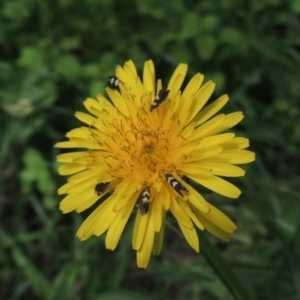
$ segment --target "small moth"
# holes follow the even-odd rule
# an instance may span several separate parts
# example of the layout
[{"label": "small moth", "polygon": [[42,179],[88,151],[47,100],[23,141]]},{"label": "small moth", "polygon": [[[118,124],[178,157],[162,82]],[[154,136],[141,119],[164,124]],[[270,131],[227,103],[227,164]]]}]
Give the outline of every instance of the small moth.
[{"label": "small moth", "polygon": [[188,191],[184,185],[183,185],[175,178],[170,174],[166,173],[165,176],[167,181],[172,188],[182,197],[183,197],[182,191],[188,192]]},{"label": "small moth", "polygon": [[150,111],[152,111],[160,105],[161,105],[162,102],[165,101],[169,94],[170,90],[166,89],[161,89],[158,93],[152,104],[151,103]]}]

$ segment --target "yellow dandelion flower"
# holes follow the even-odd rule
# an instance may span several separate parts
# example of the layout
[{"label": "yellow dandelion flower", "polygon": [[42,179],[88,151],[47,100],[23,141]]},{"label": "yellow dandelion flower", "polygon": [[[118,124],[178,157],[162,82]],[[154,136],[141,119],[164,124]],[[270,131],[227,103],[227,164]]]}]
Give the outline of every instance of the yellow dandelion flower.
[{"label": "yellow dandelion flower", "polygon": [[92,212],[79,228],[77,235],[83,241],[92,236],[99,236],[106,232],[106,247],[111,250],[115,249],[126,224],[136,205],[138,205],[131,244],[137,253],[137,266],[146,269],[152,253],[158,255],[161,251],[165,227],[166,212],[170,211],[177,221],[186,240],[195,251],[199,252],[199,243],[195,225],[202,230],[206,229],[218,238],[228,241],[237,226],[223,213],[204,199],[188,182],[187,178],[217,193],[230,198],[238,198],[241,192],[238,188],[220,177],[235,177],[244,176],[245,171],[236,165],[248,163],[255,160],[255,153],[245,150],[249,145],[249,139],[236,137],[234,133],[223,133],[241,121],[243,117],[243,112],[215,115],[228,101],[228,96],[224,95],[203,108],[215,89],[215,82],[209,81],[202,85],[204,76],[197,72],[182,92],[181,87],[187,72],[187,64],[180,64],[175,70],[167,86],[164,88],[161,80],[155,81],[154,63],[150,60],[144,63],[143,80],[138,76],[134,63],[130,61],[116,68],[116,75],[109,78],[107,91],[110,101],[101,95],[97,95],[97,100],[88,97],[84,102],[84,106],[91,113],[76,112],[75,116],[86,125],[72,130],[66,135],[69,140],[57,143],[55,147],[66,148],[80,148],[84,150],[58,155],[57,160],[63,164],[59,169],[60,175],[72,175],[65,184],[58,190],[58,194],[67,194],[60,204],[60,208],[64,214],[73,211],[82,212],[108,194],[107,198]]}]

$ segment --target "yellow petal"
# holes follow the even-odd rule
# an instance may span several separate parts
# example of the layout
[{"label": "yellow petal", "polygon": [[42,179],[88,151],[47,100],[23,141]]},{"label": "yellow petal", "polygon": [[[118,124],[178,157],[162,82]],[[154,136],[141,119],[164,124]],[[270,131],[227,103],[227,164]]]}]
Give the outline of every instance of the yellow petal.
[{"label": "yellow petal", "polygon": [[249,147],[249,139],[241,137],[237,137],[223,144],[225,150],[241,149],[245,149],[245,148]]},{"label": "yellow petal", "polygon": [[74,159],[83,155],[86,154],[86,151],[81,151],[76,152],[73,152],[61,154],[56,156],[57,161],[63,163],[69,163],[73,162]]},{"label": "yellow petal", "polygon": [[54,145],[54,147],[61,148],[76,148],[80,147],[75,143],[70,141],[62,141],[64,142],[59,142]]},{"label": "yellow petal", "polygon": [[163,80],[159,79],[157,81],[156,89],[156,93],[154,94],[158,94],[158,92],[162,89],[163,85],[162,86],[162,81]]},{"label": "yellow petal", "polygon": [[227,216],[215,207],[214,206],[210,204],[210,208],[211,208],[210,212],[207,214],[203,214],[199,211],[195,211],[195,214],[204,225],[206,229],[207,230],[216,236],[222,239],[227,241],[231,238],[231,234],[235,231],[237,227],[236,226]]},{"label": "yellow petal", "polygon": [[229,233],[223,230],[217,226],[213,223],[206,219],[201,215],[198,214],[197,216],[199,219],[204,225],[206,230],[217,237],[225,241],[229,241],[231,239],[232,233]]},{"label": "yellow petal", "polygon": [[[197,91],[200,87],[204,79],[204,75],[199,73],[196,73],[191,79],[184,90],[182,94],[182,100],[184,100],[188,98],[192,95],[197,92]],[[186,105],[187,107],[189,103],[185,103]]]},{"label": "yellow petal", "polygon": [[186,123],[189,123],[197,114],[203,107],[206,103],[212,94],[215,88],[215,83],[211,81],[209,81],[203,85],[194,96],[194,99],[192,103],[189,108],[189,111],[187,112],[188,118],[186,119]]},{"label": "yellow petal", "polygon": [[[110,220],[108,221],[111,221],[111,216],[115,217],[116,214],[112,212],[112,208],[115,202],[116,198],[114,195],[112,195],[93,211],[82,224],[78,230],[76,235],[82,240],[84,240],[88,238],[94,233],[95,229],[98,225],[98,223],[103,224],[104,220],[105,222],[108,215],[110,216]],[[105,223],[106,227],[103,232],[108,228],[110,224]]]},{"label": "yellow petal", "polygon": [[[77,204],[76,212],[79,213],[80,213],[89,208],[101,198],[107,193],[103,193],[100,197],[94,192],[94,195],[90,196],[89,198],[85,197],[84,196],[84,201],[81,201],[83,202]],[[93,188],[92,190],[94,190]]]},{"label": "yellow petal", "polygon": [[78,112],[78,110],[75,114],[75,117],[84,123],[90,126],[91,126],[98,121],[97,120],[95,117],[94,117],[88,114],[82,112]]},{"label": "yellow petal", "polygon": [[107,249],[114,250],[116,247],[118,243],[122,233],[125,227],[132,212],[135,202],[136,198],[131,196],[131,199],[127,199],[126,201],[127,205],[121,210],[119,210],[116,217],[114,221],[109,228],[106,235],[106,241],[105,239],[106,247]]},{"label": "yellow petal", "polygon": [[107,207],[107,208],[103,210],[102,216],[95,224],[93,231],[93,235],[99,236],[103,234],[114,222],[117,215],[117,213],[112,210],[114,203],[113,203]]},{"label": "yellow petal", "polygon": [[199,127],[195,130],[189,138],[190,141],[198,140],[208,136],[209,136],[213,135],[210,133],[221,123],[225,120],[225,114],[220,114]]},{"label": "yellow petal", "polygon": [[94,190],[96,185],[98,184],[97,178],[86,178],[86,179],[79,182],[75,184],[75,185],[69,182],[68,183],[69,187],[67,190],[67,192],[68,194],[81,192],[83,190]]},{"label": "yellow petal", "polygon": [[210,134],[213,135],[217,134],[235,126],[237,124],[242,120],[244,116],[242,112],[237,112],[229,114],[228,114],[223,122],[219,123],[218,126],[213,129]]},{"label": "yellow petal", "polygon": [[59,188],[57,192],[58,192],[59,195],[64,194],[66,194],[68,189],[70,186],[70,185],[71,184],[67,183],[65,184]]},{"label": "yellow petal", "polygon": [[180,89],[183,82],[187,73],[188,65],[182,63],[178,65],[178,66],[175,70],[170,80],[168,86],[169,91],[170,90],[169,96],[171,99],[173,95]]},{"label": "yellow petal", "polygon": [[99,102],[103,112],[107,114],[108,116],[112,117],[116,111],[115,107],[111,104],[111,102],[106,99],[103,95],[99,94],[97,94],[96,97],[98,101]]},{"label": "yellow petal", "polygon": [[66,137],[73,138],[73,137],[80,138],[88,138],[86,137],[92,133],[92,132],[90,128],[84,127],[79,127],[81,128],[77,128],[70,130],[72,131],[67,132]]},{"label": "yellow petal", "polygon": [[196,116],[194,120],[197,124],[197,127],[206,121],[215,114],[227,103],[229,99],[228,95],[224,94],[226,95],[224,95],[220,97],[205,108]]},{"label": "yellow petal", "polygon": [[216,162],[232,164],[244,164],[252,162],[255,160],[255,153],[247,150],[226,150],[221,153],[215,156],[214,156],[213,160]]},{"label": "yellow petal", "polygon": [[224,180],[216,176],[209,174],[205,174],[201,173],[197,174],[192,174],[186,171],[186,175],[195,181],[207,188],[221,195],[231,198],[237,198],[240,196],[241,192],[237,187],[227,181]]},{"label": "yellow petal", "polygon": [[189,244],[197,253],[200,251],[199,244],[199,240],[197,234],[197,233],[194,227],[192,228],[188,228],[184,226],[179,223],[178,223],[183,234]]},{"label": "yellow petal", "polygon": [[[136,217],[132,239],[132,243],[133,249],[138,250],[140,249],[145,238],[148,221],[150,213],[144,214],[142,215],[138,210]],[[149,209],[149,212],[151,212],[151,206]]]},{"label": "yellow petal", "polygon": [[162,218],[163,213],[162,212],[162,193],[160,193],[153,199],[152,214],[152,219],[155,232],[159,232],[161,230]]},{"label": "yellow petal", "polygon": [[97,162],[97,160],[96,158],[91,156],[87,151],[85,154],[79,157],[73,159],[73,163],[83,165],[87,167],[90,165],[94,165],[93,166],[96,164],[101,167],[105,167],[106,166],[104,162],[103,161]]},{"label": "yellow petal", "polygon": [[182,146],[178,147],[176,151],[177,153],[177,154],[173,156],[173,160],[175,161],[184,154],[192,152],[199,144],[199,142],[197,141],[192,141],[194,142],[187,143]]},{"label": "yellow petal", "polygon": [[[182,209],[174,198],[171,198],[170,206],[170,210],[172,214],[173,214],[177,221],[185,227],[189,228],[189,229],[193,228],[193,224],[190,218],[189,217]],[[181,201],[183,200],[178,200]]]},{"label": "yellow petal", "polygon": [[151,254],[153,247],[154,237],[154,233],[153,222],[148,222],[145,234],[146,234],[142,245],[138,251],[137,252],[137,264],[139,268],[146,268],[148,265],[150,260]]},{"label": "yellow petal", "polygon": [[124,70],[121,66],[118,66],[115,71],[116,77],[121,81],[121,85],[125,83],[125,85],[129,84],[127,82],[127,78],[126,74]]},{"label": "yellow petal", "polygon": [[222,134],[214,135],[207,137],[203,138],[197,146],[196,148],[200,150],[206,149],[206,148],[218,145],[221,145],[226,142],[233,139],[235,136],[235,134],[233,133],[224,133]]},{"label": "yellow petal", "polygon": [[231,219],[230,219],[222,212],[214,206],[210,204],[210,208],[211,208],[210,212],[207,214],[201,214],[202,216],[223,230],[227,232],[232,233],[237,229],[237,226],[233,223]]},{"label": "yellow petal", "polygon": [[146,91],[150,92],[150,93],[155,91],[155,78],[154,65],[152,61],[153,60],[149,60],[144,63],[143,76],[143,83],[145,87]]},{"label": "yellow petal", "polygon": [[245,175],[245,171],[239,167],[231,165],[232,164],[221,163],[215,162],[213,158],[212,157],[212,161],[199,162],[199,164],[192,163],[190,164],[185,164],[185,166],[184,171],[188,172],[190,174],[198,174],[199,172],[199,167],[200,167],[202,171],[204,169],[207,173],[211,173],[215,175],[229,177],[238,177],[243,176]]},{"label": "yellow petal", "polygon": [[71,140],[73,142],[78,145],[77,146],[77,147],[90,149],[97,150],[103,150],[104,148],[103,144],[95,139],[91,136],[87,139],[88,138],[80,138],[72,137]]},{"label": "yellow petal", "polygon": [[188,118],[190,121],[190,109],[194,104],[194,95],[200,87],[203,81],[204,77],[201,73],[197,73],[189,82],[184,91],[182,95],[178,106],[176,111],[179,113],[182,124],[187,124],[187,122]]},{"label": "yellow petal", "polygon": [[74,163],[68,163],[63,165],[58,168],[58,173],[61,175],[68,175],[72,174],[77,173],[86,169],[87,168],[83,165]]},{"label": "yellow petal", "polygon": [[[163,106],[164,110],[160,115],[159,123],[160,122],[162,123],[161,128],[164,128],[169,129],[171,125],[171,129],[173,130],[174,123],[170,122],[170,120],[175,120],[175,119],[179,121],[178,119],[178,115],[174,114],[175,107],[177,106],[180,100],[181,91],[179,90],[172,95],[172,100],[169,95],[170,102],[165,101],[166,103],[164,107]],[[177,128],[178,132],[180,129],[178,126]]]},{"label": "yellow petal", "polygon": [[101,116],[102,112],[102,108],[99,102],[94,99],[90,98],[87,98],[83,103],[85,107],[89,112],[98,117]]},{"label": "yellow petal", "polygon": [[97,170],[97,169],[95,170],[87,170],[80,173],[74,175],[69,178],[68,181],[74,185],[80,183],[78,182],[84,181],[91,178],[98,180],[98,184],[100,182],[111,181],[111,177],[110,176],[107,172],[106,169],[103,173],[102,170]]},{"label": "yellow petal", "polygon": [[125,86],[128,92],[129,93],[133,95],[137,95],[136,80],[136,78],[137,76],[135,67],[130,63],[126,62],[123,69],[126,75],[126,80],[127,84]]},{"label": "yellow petal", "polygon": [[63,213],[67,213],[77,209],[79,206],[83,205],[87,205],[88,207],[95,203],[99,198],[99,196],[95,193],[94,189],[86,189],[88,190],[84,190],[79,193],[73,193],[66,196],[60,203],[60,209]]},{"label": "yellow petal", "polygon": [[162,249],[163,242],[164,238],[165,226],[166,213],[164,211],[162,214],[162,221],[161,228],[159,232],[155,232],[154,240],[153,245],[153,255],[159,255]]},{"label": "yellow petal", "polygon": [[111,88],[106,88],[106,91],[109,97],[112,101],[113,102],[115,107],[117,107],[123,114],[128,115],[129,115],[128,109],[125,101],[124,100],[124,99],[117,90],[109,89]]},{"label": "yellow petal", "polygon": [[123,209],[126,205],[127,207],[128,197],[129,196],[134,197],[136,202],[138,197],[138,193],[137,195],[134,185],[132,184],[132,180],[131,178],[126,180],[124,180],[117,186],[114,192],[115,195],[118,196],[118,200],[117,200],[113,209],[116,212],[121,209]]},{"label": "yellow petal", "polygon": [[137,71],[135,65],[132,60],[128,60],[127,62],[126,60],[125,66],[130,68],[130,69],[135,76],[137,76]]},{"label": "yellow petal", "polygon": [[186,155],[184,159],[184,163],[194,162],[196,161],[206,159],[215,156],[220,153],[223,152],[224,148],[222,145],[217,145],[219,146],[214,146],[210,148],[208,148],[204,150],[199,150],[197,149],[193,151]]},{"label": "yellow petal", "polygon": [[160,200],[161,198],[163,208],[167,211],[168,211],[170,207],[170,203],[171,199],[170,195],[166,187],[163,184],[163,187],[161,189],[161,196]]},{"label": "yellow petal", "polygon": [[182,201],[180,201],[178,202],[180,206],[191,219],[199,229],[204,230],[204,226],[195,215],[192,211],[188,203],[189,202]]},{"label": "yellow petal", "polygon": [[187,188],[189,191],[188,200],[199,210],[204,213],[208,213],[210,209],[208,202],[203,198],[201,194],[200,194],[194,189],[189,185],[187,183]]},{"label": "yellow petal", "polygon": [[[136,77],[136,83],[137,93],[137,97],[133,97],[134,102],[136,105],[135,111],[136,110],[138,110],[140,106],[143,102],[141,101],[143,96],[144,96],[150,93],[146,90],[139,77]],[[133,115],[135,115],[134,113]]]},{"label": "yellow petal", "polygon": [[190,123],[188,126],[187,125],[184,129],[181,133],[181,134],[184,138],[188,138],[193,132],[195,128],[196,123],[194,122]]}]

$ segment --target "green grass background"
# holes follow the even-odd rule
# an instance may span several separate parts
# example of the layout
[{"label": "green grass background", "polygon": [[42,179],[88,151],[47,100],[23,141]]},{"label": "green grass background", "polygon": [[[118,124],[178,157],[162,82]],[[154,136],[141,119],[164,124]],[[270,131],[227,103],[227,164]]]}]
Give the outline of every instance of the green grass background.
[{"label": "green grass background", "polygon": [[[0,113],[1,122],[0,173],[1,178],[0,207],[0,299],[94,299],[98,300],[155,299],[283,299],[287,300],[300,299],[300,191],[299,187],[300,169],[300,97],[300,0],[221,0],[163,0],[128,1],[122,0],[2,0],[0,4]],[[244,191],[238,201],[211,194],[205,196],[229,215],[239,225],[231,243],[223,243],[205,233],[201,235],[202,253],[196,254],[187,244],[170,216],[162,255],[152,258],[147,270],[136,269],[135,252],[131,249],[132,219],[126,229],[118,247],[114,252],[106,251],[103,237],[90,239],[82,243],[75,236],[78,227],[91,210],[81,214],[73,213],[62,215],[58,208],[61,197],[55,192],[66,180],[57,175],[55,157],[61,150],[53,148],[54,143],[63,140],[66,132],[80,125],[74,116],[76,110],[84,111],[82,102],[86,97],[105,92],[106,78],[114,72],[114,66],[132,58],[140,71],[144,61],[150,58],[154,60],[158,76],[166,81],[179,62],[189,63],[188,79],[198,71],[218,83],[213,99],[226,92],[231,96],[224,112],[243,110],[246,118],[236,128],[236,133],[250,138],[252,150],[257,153],[257,161],[246,166],[247,176],[233,181]]]}]

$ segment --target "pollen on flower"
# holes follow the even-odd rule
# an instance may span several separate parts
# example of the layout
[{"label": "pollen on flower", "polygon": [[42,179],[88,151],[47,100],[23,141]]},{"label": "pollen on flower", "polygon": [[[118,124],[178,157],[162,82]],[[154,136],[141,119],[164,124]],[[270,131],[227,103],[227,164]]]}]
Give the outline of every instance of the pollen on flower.
[{"label": "pollen on flower", "polygon": [[59,155],[57,159],[64,164],[59,169],[60,175],[72,175],[66,184],[58,190],[58,194],[67,194],[60,204],[60,209],[65,213],[75,210],[80,212],[90,207],[105,195],[108,195],[83,223],[76,234],[82,240],[101,235],[106,232],[106,247],[111,250],[115,249],[127,222],[135,207],[138,206],[132,240],[132,246],[137,252],[137,266],[144,268],[148,265],[151,253],[158,255],[161,250],[164,232],[166,212],[170,211],[177,221],[180,228],[189,245],[198,252],[199,242],[195,226],[201,230],[205,229],[223,240],[229,240],[236,227],[230,219],[215,207],[208,203],[188,182],[193,181],[215,192],[230,198],[237,198],[241,192],[237,187],[221,177],[233,177],[244,176],[245,172],[238,165],[250,162],[255,159],[254,153],[245,149],[250,145],[248,139],[237,137],[232,133],[224,133],[242,120],[243,116],[241,112],[213,116],[229,101],[226,94],[203,109],[215,86],[211,80],[202,85],[203,75],[199,73],[194,76],[182,92],[181,87],[187,72],[187,64],[179,64],[168,84],[163,87],[161,79],[155,83],[155,71],[152,61],[146,61],[142,81],[139,77],[132,61],[127,61],[123,67],[117,66],[115,76],[110,76],[107,82],[108,86],[106,90],[111,102],[101,95],[97,95],[97,100],[89,98],[84,101],[84,105],[90,114],[76,112],[75,116],[86,125],[72,130],[66,135],[69,141],[57,143],[56,147],[67,148],[80,148],[84,150]]},{"label": "pollen on flower", "polygon": [[[99,136],[91,133],[90,138],[94,139],[94,143],[98,144],[105,151],[95,152],[91,152],[91,157],[104,162],[109,169],[109,172],[112,178],[126,178],[134,174],[138,175],[139,178],[152,178],[154,181],[162,177],[162,175],[174,168],[173,164],[170,170],[170,160],[171,154],[169,150],[169,138],[178,139],[177,143],[180,143],[181,137],[174,137],[169,135],[169,130],[161,130],[162,124],[154,124],[153,120],[146,120],[147,111],[143,106],[143,115],[139,110],[135,119],[118,113],[118,117],[112,120],[100,120],[102,126],[108,130],[104,141],[99,140]],[[169,125],[174,131],[177,126],[175,122],[170,121]],[[98,123],[95,124],[96,128]]]}]

